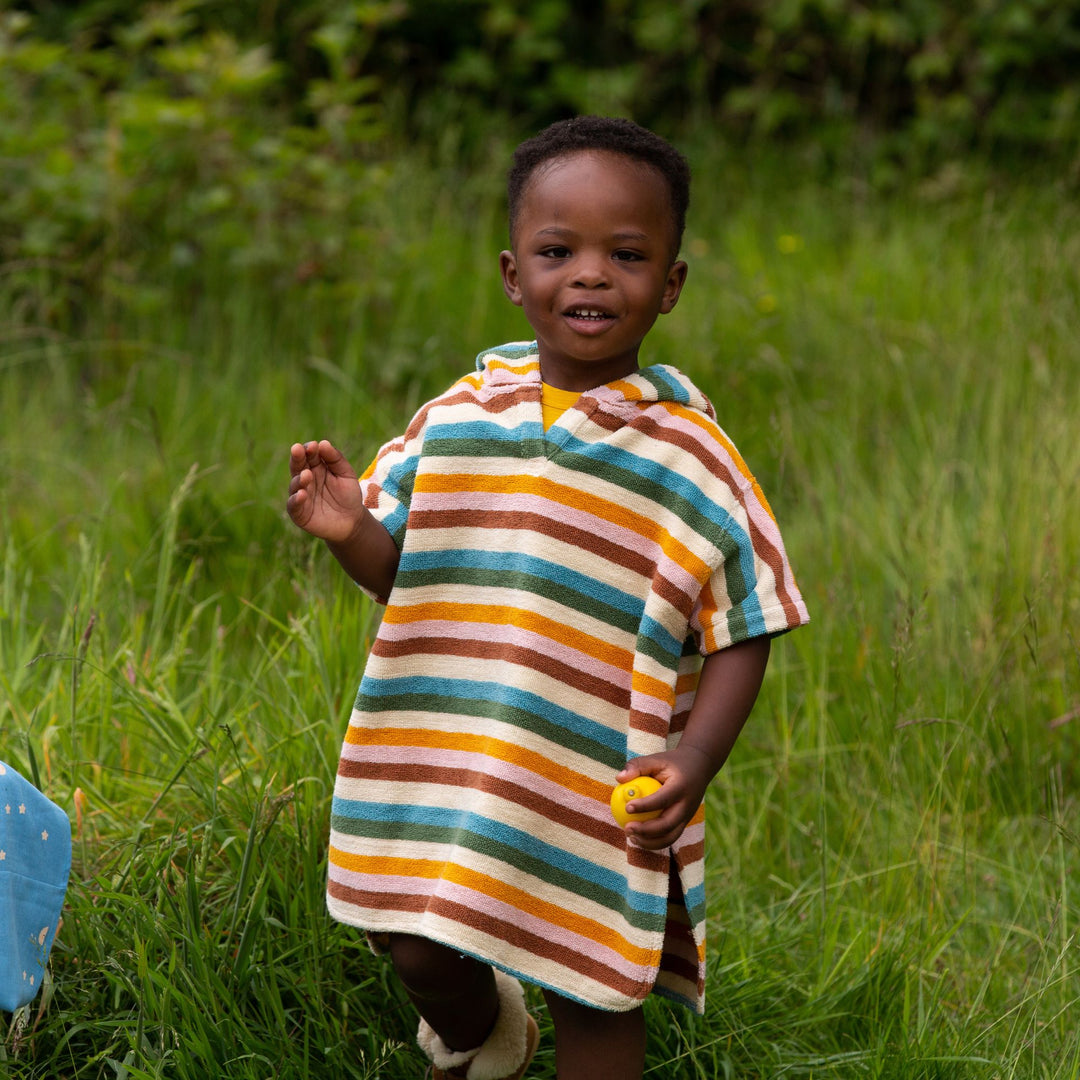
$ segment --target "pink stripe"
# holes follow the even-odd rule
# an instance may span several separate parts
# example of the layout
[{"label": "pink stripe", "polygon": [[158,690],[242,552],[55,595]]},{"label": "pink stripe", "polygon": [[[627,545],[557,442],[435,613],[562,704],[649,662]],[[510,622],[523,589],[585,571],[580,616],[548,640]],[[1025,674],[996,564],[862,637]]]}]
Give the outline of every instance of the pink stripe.
[{"label": "pink stripe", "polygon": [[[606,664],[592,656],[539,633],[504,623],[464,622],[460,623],[447,620],[419,620],[400,623],[383,623],[378,634],[382,639],[405,641],[427,637],[449,637],[517,645],[586,672],[625,691],[630,689],[632,678],[631,672]],[[399,605],[395,611],[400,615],[408,610],[408,605]]]},{"label": "pink stripe", "polygon": [[[527,491],[521,491],[514,494],[515,509],[528,513],[534,513],[592,533],[637,553],[658,564],[666,564],[666,559],[662,548],[650,539],[630,529],[587,512]],[[462,491],[458,492],[425,492],[423,499],[424,510],[441,511],[461,509],[492,511],[505,511],[507,506],[506,495],[501,493]],[[679,589],[692,595],[698,591],[700,584],[678,564],[665,565],[668,579]],[[571,490],[573,485],[565,483],[566,490]]]},{"label": "pink stripe", "polygon": [[[631,979],[642,980],[651,969],[633,963],[611,948],[590,938],[568,930],[494,898],[485,893],[475,891],[440,878],[438,895],[518,926],[524,931],[534,933],[595,963],[599,963]],[[376,890],[380,892],[425,895],[431,891],[432,879],[405,877],[381,874],[376,876],[345,870],[330,862],[329,879],[359,890]]]},{"label": "pink stripe", "polygon": [[[398,764],[471,769],[482,775],[489,775],[498,780],[528,788],[541,796],[564,805],[568,810],[605,823],[610,821],[610,806],[605,802],[576,792],[529,769],[498,758],[469,751],[437,750],[425,747],[396,746],[392,745],[370,746],[344,743],[340,757],[350,760],[378,764]],[[591,782],[587,777],[582,782]]]}]

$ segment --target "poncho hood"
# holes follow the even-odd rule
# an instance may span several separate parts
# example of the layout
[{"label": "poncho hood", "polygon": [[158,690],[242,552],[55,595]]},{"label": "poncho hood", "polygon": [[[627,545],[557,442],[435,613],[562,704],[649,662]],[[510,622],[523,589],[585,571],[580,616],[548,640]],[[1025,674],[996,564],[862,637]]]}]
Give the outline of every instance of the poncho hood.
[{"label": "poncho hood", "polygon": [[[635,410],[642,405],[669,402],[699,411],[715,421],[716,414],[712,404],[684,373],[669,365],[657,364],[641,368],[626,377],[588,391],[583,396],[598,398],[607,407],[619,412],[620,406],[631,405]],[[486,386],[494,390],[534,383],[539,391],[541,379],[537,342],[513,342],[483,351],[476,357],[476,366]]]}]

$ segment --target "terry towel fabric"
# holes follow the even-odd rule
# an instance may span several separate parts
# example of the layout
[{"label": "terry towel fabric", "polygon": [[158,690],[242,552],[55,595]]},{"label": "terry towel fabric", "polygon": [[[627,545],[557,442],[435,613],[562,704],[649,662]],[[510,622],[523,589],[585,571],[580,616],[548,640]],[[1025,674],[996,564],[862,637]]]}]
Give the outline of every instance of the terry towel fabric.
[{"label": "terry towel fabric", "polygon": [[671,851],[649,852],[630,846],[608,811],[610,790],[626,760],[676,745],[692,702],[702,655],[753,637],[782,633],[808,620],[769,505],[701,393],[678,369],[658,364],[584,394],[545,433],[541,411],[541,378],[535,344],[521,343],[481,353],[477,370],[420,410],[402,437],[384,446],[361,481],[367,503],[402,548],[398,574],[366,666],[342,750],[332,810],[328,906],[335,918],[366,930],[418,933],[485,960],[518,977],[606,1010],[630,1010],[654,989],[699,1011],[703,1008],[705,939],[704,812],[699,812]]}]

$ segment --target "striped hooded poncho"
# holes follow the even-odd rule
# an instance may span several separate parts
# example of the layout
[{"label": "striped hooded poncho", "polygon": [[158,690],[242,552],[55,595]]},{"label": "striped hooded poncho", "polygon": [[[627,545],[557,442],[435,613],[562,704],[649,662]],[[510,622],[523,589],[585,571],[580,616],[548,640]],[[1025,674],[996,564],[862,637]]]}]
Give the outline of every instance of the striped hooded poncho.
[{"label": "striped hooded poncho", "polygon": [[541,383],[536,344],[514,344],[480,354],[476,370],[420,410],[402,437],[385,445],[361,480],[366,503],[401,547],[398,574],[367,663],[343,745],[332,808],[328,904],[333,917],[369,931],[420,934],[591,1006],[614,1011],[633,1009],[652,989],[701,1012],[704,992],[704,812],[699,811],[673,848],[655,853],[628,846],[608,807],[615,776],[628,759],[673,747],[687,718],[703,653],[801,625],[808,617],[767,502],[701,393],[674,367],[653,366],[587,393],[545,433],[541,420]]}]

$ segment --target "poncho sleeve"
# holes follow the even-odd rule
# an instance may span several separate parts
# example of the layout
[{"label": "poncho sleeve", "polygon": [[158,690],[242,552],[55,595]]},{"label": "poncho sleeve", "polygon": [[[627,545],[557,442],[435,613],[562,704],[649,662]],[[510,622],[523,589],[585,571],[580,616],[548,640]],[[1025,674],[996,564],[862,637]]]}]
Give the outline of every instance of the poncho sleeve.
[{"label": "poncho sleeve", "polygon": [[780,531],[766,497],[733,445],[724,436],[726,464],[718,486],[722,494],[717,501],[721,540],[716,545],[717,560],[710,578],[701,591],[689,623],[699,650],[706,655],[754,637],[777,635],[809,622],[807,609],[791,568]]},{"label": "poncho sleeve", "polygon": [[[402,435],[384,444],[359,479],[364,505],[389,532],[399,550],[403,548],[414,485],[431,413],[455,387],[451,387],[446,393],[423,406],[415,415]],[[380,603],[385,603],[387,599],[361,587],[361,589]]]}]

